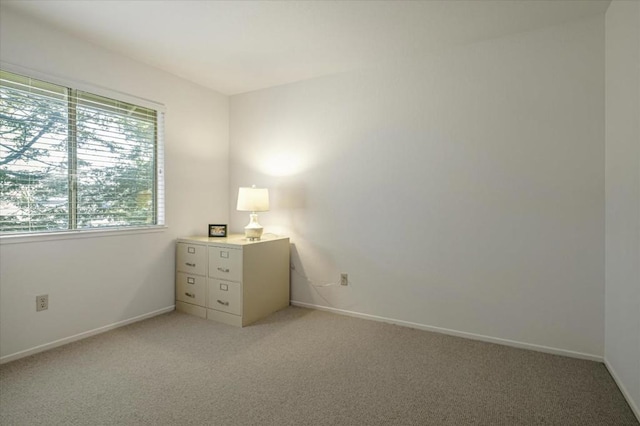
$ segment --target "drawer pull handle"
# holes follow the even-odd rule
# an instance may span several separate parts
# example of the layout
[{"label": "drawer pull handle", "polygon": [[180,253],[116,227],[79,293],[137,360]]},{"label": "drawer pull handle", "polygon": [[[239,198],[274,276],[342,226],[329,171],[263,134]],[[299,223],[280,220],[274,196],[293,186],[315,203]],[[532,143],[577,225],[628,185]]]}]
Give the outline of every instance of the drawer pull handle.
[{"label": "drawer pull handle", "polygon": [[195,294],[187,292],[185,292],[185,295],[191,298],[195,298],[196,297]]},{"label": "drawer pull handle", "polygon": [[224,302],[218,299],[217,302],[222,305],[227,306],[229,306],[229,302]]},{"label": "drawer pull handle", "polygon": [[191,267],[195,267],[197,265],[194,263],[187,263],[189,262],[185,263],[186,265]]},{"label": "drawer pull handle", "polygon": [[222,272],[228,273],[229,271],[229,269],[227,268],[218,267],[217,269]]}]

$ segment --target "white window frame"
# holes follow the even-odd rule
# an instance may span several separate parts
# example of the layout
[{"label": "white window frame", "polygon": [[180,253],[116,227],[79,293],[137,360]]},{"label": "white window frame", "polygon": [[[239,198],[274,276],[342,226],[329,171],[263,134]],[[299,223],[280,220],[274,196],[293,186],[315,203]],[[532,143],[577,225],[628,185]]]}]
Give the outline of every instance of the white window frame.
[{"label": "white window frame", "polygon": [[0,244],[26,243],[48,241],[87,238],[106,237],[132,234],[162,232],[167,229],[165,221],[164,142],[164,116],[166,109],[164,105],[157,102],[116,91],[92,84],[55,76],[6,62],[0,60],[0,68],[9,72],[39,80],[75,89],[120,101],[129,103],[156,110],[158,114],[158,125],[156,147],[156,174],[157,180],[156,187],[157,207],[156,205],[157,224],[141,226],[92,228],[61,230],[42,232],[5,234],[0,232]]}]

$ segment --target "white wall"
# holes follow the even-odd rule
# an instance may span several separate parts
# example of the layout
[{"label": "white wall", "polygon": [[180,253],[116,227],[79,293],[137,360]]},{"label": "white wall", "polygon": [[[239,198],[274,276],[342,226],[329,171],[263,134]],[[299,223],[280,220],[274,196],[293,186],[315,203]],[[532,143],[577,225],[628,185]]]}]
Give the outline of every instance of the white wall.
[{"label": "white wall", "polygon": [[606,12],[606,220],[606,272],[605,361],[640,420],[640,101],[640,2],[613,1]]},{"label": "white wall", "polygon": [[[92,84],[161,103],[166,106],[165,145],[166,221],[168,228],[162,232],[17,244],[0,243],[0,355],[5,361],[24,351],[116,323],[171,307],[174,303],[174,239],[179,236],[205,233],[208,223],[227,223],[228,216],[228,98],[222,95],[124,57],[116,55],[52,28],[19,15],[3,7],[0,16],[0,57],[2,61],[54,76]],[[49,311],[35,313],[36,294],[49,294]]]},{"label": "white wall", "polygon": [[[238,186],[256,184],[271,188],[272,210],[259,216],[266,232],[287,233],[293,241],[292,300],[299,302],[505,340],[515,344],[600,359],[604,351],[604,23],[602,17],[479,43],[421,61],[389,64],[378,69],[336,75],[230,97],[230,181],[232,230],[241,231],[249,216],[234,210]],[[351,286],[315,287],[338,281],[340,271],[349,273]]]}]

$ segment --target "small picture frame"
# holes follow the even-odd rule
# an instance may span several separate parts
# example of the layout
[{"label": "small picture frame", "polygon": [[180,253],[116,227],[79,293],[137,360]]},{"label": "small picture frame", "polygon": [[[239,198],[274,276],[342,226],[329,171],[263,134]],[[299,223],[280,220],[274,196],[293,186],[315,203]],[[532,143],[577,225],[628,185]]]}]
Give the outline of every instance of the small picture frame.
[{"label": "small picture frame", "polygon": [[209,224],[209,228],[208,235],[210,237],[227,237],[227,225],[225,224]]}]

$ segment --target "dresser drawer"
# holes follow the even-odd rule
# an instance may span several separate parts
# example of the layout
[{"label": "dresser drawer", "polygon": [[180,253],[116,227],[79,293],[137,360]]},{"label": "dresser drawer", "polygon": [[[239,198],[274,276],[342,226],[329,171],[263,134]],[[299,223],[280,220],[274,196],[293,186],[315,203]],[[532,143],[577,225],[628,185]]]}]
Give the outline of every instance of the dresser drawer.
[{"label": "dresser drawer", "polygon": [[242,315],[242,297],[241,284],[213,279],[208,279],[208,308],[217,310],[237,315]]},{"label": "dresser drawer", "polygon": [[183,312],[188,314],[197,316],[203,318],[207,318],[207,309],[203,307],[194,305],[189,303],[185,303],[180,301],[176,301],[176,311]]},{"label": "dresser drawer", "polygon": [[239,282],[242,281],[242,250],[213,246],[209,248],[209,277]]},{"label": "dresser drawer", "polygon": [[207,270],[207,255],[206,253],[207,247],[203,245],[184,243],[177,243],[176,266],[176,270],[182,272],[206,276]]},{"label": "dresser drawer", "polygon": [[206,290],[206,278],[202,276],[191,275],[181,272],[176,272],[176,299],[180,301],[202,306],[205,306],[206,298],[205,292]]}]

